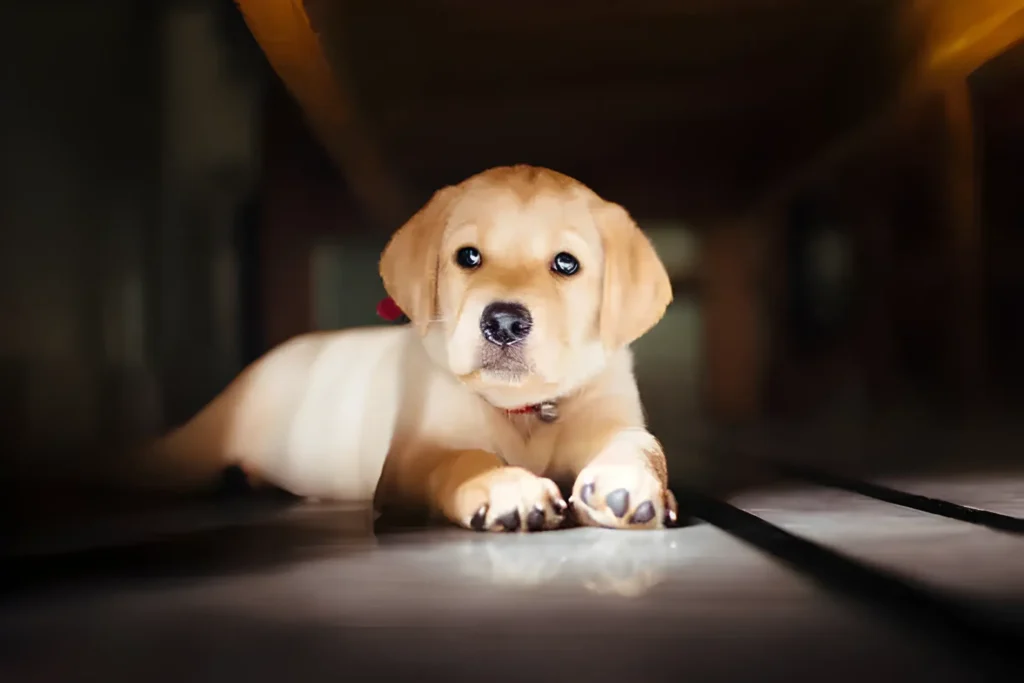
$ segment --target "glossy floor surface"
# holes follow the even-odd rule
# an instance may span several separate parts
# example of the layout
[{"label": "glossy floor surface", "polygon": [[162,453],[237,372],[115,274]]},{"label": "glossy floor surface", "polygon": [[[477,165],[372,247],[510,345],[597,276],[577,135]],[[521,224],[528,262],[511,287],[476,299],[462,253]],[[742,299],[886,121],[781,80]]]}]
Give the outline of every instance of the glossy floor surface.
[{"label": "glossy floor surface", "polygon": [[[698,518],[686,527],[653,533],[574,529],[537,534],[489,535],[444,528],[377,529],[364,511],[321,506],[239,501],[107,518],[60,535],[56,530],[20,536],[8,548],[0,626],[0,681],[188,681],[431,680],[639,682],[644,681],[1010,681],[1024,672],[1024,537],[1016,525],[1024,515],[1024,477],[1005,475],[875,481],[898,493],[947,504],[943,515],[808,482],[734,497],[727,503],[693,494],[683,498]],[[992,515],[964,521],[973,509]]]}]

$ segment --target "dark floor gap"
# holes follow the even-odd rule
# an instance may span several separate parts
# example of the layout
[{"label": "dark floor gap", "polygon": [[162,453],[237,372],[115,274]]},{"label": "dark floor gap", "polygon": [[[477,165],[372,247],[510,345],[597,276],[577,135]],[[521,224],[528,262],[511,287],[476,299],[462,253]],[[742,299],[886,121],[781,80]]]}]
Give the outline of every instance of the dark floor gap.
[{"label": "dark floor gap", "polygon": [[925,633],[971,658],[973,664],[1000,675],[1018,668],[1020,652],[1024,649],[1024,635],[1012,625],[1003,623],[971,604],[880,568],[872,567],[795,535],[737,507],[692,491],[687,491],[678,499],[688,512],[765,553],[828,591],[881,613],[888,619],[901,621],[915,632]]},{"label": "dark floor gap", "polygon": [[907,492],[881,485],[800,465],[771,460],[765,463],[783,475],[812,483],[869,497],[881,501],[958,521],[964,522],[1011,534],[1024,534],[1024,519],[979,508],[965,506],[949,501]]},{"label": "dark floor gap", "polygon": [[715,449],[715,456],[744,461],[774,472],[784,477],[860,495],[891,504],[950,519],[988,528],[997,531],[1024,536],[1024,518],[912,493],[851,477],[787,461],[783,459],[755,455],[731,449]]}]

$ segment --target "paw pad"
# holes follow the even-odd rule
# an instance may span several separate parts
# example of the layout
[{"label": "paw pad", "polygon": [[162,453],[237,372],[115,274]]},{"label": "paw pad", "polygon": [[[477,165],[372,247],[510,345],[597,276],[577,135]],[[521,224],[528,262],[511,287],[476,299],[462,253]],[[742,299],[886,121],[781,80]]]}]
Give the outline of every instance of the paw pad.
[{"label": "paw pad", "polygon": [[[589,481],[580,486],[578,496],[570,499],[577,509],[579,521],[614,528],[628,528],[647,527],[658,517],[658,507],[654,500],[648,498],[631,508],[632,497],[629,489],[622,487],[615,488],[603,496],[599,493],[600,481]],[[678,516],[675,498],[669,490],[662,493],[664,513],[661,526],[667,527],[676,525]]]},{"label": "paw pad", "polygon": [[[605,498],[605,502],[608,507],[617,518],[623,518],[629,509],[629,492],[624,488],[619,488],[609,493]],[[647,501],[646,505],[651,504]]]}]

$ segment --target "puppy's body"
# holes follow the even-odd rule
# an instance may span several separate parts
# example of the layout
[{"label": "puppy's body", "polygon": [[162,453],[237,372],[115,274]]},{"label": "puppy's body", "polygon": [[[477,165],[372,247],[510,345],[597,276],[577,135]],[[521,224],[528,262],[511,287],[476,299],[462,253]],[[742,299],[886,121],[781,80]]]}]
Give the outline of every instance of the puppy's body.
[{"label": "puppy's body", "polygon": [[[396,234],[382,256],[381,269],[386,288],[412,320],[410,325],[307,335],[286,343],[252,365],[193,420],[155,444],[149,463],[175,464],[187,480],[201,481],[228,464],[237,464],[255,477],[308,497],[423,505],[467,527],[492,530],[541,529],[556,525],[566,506],[550,477],[575,479],[574,502],[584,522],[629,529],[656,526],[675,512],[659,443],[646,430],[627,345],[659,320],[672,294],[666,273],[649,244],[622,208],[605,202],[572,179],[542,169],[515,167],[489,171],[441,192]],[[557,419],[543,420],[530,406],[555,402]]]},{"label": "puppy's body", "polygon": [[270,481],[300,496],[384,504],[427,504],[420,483],[424,474],[423,448],[426,443],[457,450],[481,450],[497,454],[508,465],[523,468],[539,476],[562,478],[574,474],[573,450],[558,442],[565,425],[602,419],[593,409],[601,402],[612,403],[604,408],[634,427],[643,427],[643,417],[632,373],[631,352],[623,349],[585,385],[559,400],[559,419],[549,424],[530,414],[514,414],[495,406],[468,389],[431,361],[423,341],[409,325],[306,334],[276,348],[254,363],[198,415],[156,444],[166,459],[196,474],[181,481],[190,484],[207,480],[229,465],[238,465],[257,480]]}]

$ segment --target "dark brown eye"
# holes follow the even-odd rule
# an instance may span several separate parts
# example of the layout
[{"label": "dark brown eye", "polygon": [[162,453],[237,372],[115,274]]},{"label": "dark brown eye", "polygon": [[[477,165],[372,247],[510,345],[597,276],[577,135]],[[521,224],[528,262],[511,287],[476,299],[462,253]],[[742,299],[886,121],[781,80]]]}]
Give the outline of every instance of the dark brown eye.
[{"label": "dark brown eye", "polygon": [[469,270],[474,269],[480,266],[482,262],[482,256],[476,248],[467,246],[459,249],[456,253],[455,258],[456,262],[461,268]]},{"label": "dark brown eye", "polygon": [[579,268],[579,263],[577,259],[569,253],[561,252],[554,257],[551,266],[552,271],[563,276],[570,276],[576,273]]}]

